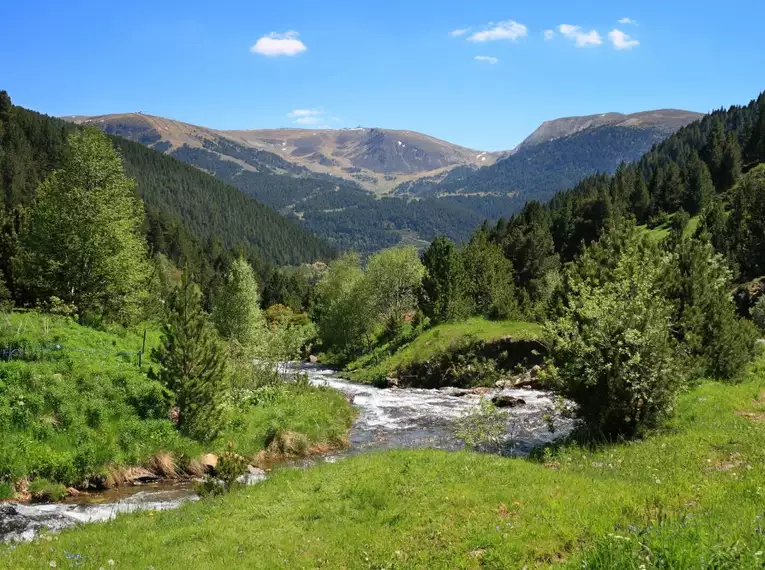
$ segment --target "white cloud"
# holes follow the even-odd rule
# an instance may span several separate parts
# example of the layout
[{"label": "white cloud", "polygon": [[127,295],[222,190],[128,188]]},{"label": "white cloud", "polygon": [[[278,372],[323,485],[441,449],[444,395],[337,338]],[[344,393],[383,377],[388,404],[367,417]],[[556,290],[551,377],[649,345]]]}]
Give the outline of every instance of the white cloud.
[{"label": "white cloud", "polygon": [[480,43],[497,40],[509,40],[516,41],[520,38],[528,35],[528,30],[526,26],[513,20],[508,20],[495,23],[490,23],[487,28],[481,31],[474,33],[467,38],[470,42]]},{"label": "white cloud", "polygon": [[617,29],[615,29],[608,33],[609,38],[613,45],[618,50],[629,50],[640,45],[639,41],[634,39],[627,34]]},{"label": "white cloud", "polygon": [[544,31],[544,37],[545,41],[549,41],[555,38],[556,35],[554,30],[550,29]]},{"label": "white cloud", "polygon": [[315,108],[313,109],[295,109],[287,113],[287,117],[291,119],[293,124],[305,126],[312,126],[315,128],[330,128],[325,124],[329,120],[338,120],[334,117],[327,117],[324,110]]},{"label": "white cloud", "polygon": [[258,39],[256,43],[250,49],[251,52],[266,56],[294,56],[307,50],[306,46],[302,41],[298,39],[299,34],[294,31],[289,31],[283,34],[274,32],[268,34]]},{"label": "white cloud", "polygon": [[474,58],[476,61],[485,62],[491,64],[495,64],[499,62],[499,58],[492,56],[487,56],[479,55]]},{"label": "white cloud", "polygon": [[294,118],[293,122],[294,124],[307,125],[315,125],[323,121],[323,117],[311,116],[306,116],[302,117]]},{"label": "white cloud", "polygon": [[290,118],[295,118],[315,116],[322,115],[323,111],[316,109],[296,109],[286,114]]},{"label": "white cloud", "polygon": [[567,24],[558,25],[558,31],[565,37],[570,40],[574,41],[577,47],[581,47],[598,46],[602,44],[602,39],[599,33],[595,30],[593,30],[586,32],[579,26]]},{"label": "white cloud", "polygon": [[637,21],[634,20],[628,17],[625,17],[618,20],[618,23],[625,25],[637,25]]},{"label": "white cloud", "polygon": [[458,29],[455,29],[448,34],[452,37],[459,37],[463,36],[469,32],[471,28],[462,28]]}]

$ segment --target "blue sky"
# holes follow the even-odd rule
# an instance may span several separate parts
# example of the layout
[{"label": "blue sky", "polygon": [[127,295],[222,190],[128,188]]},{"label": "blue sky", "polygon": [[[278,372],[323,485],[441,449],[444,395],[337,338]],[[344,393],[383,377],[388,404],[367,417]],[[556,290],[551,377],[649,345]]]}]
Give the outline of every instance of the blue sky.
[{"label": "blue sky", "polygon": [[613,111],[629,112],[669,107],[703,111],[748,101],[765,88],[763,26],[765,3],[761,0],[522,1],[406,0],[242,1],[176,0],[118,2],[7,0],[0,23],[0,89],[6,89],[17,104],[55,115],[140,111],[221,129],[296,126],[373,126],[416,130],[479,150],[511,149],[545,119]]}]

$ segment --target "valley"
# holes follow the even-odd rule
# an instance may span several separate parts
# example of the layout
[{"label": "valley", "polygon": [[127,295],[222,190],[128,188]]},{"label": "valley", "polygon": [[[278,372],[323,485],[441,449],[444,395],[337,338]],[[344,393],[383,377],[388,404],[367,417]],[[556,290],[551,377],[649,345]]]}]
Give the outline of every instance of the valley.
[{"label": "valley", "polygon": [[366,253],[406,241],[407,234],[428,242],[440,234],[461,243],[475,226],[485,219],[492,221],[515,214],[529,200],[546,201],[557,192],[596,172],[614,172],[620,163],[636,160],[654,145],[699,116],[695,113],[663,110],[627,115],[615,113],[547,121],[513,151],[489,152],[468,149],[415,132],[364,128],[331,130],[297,129],[220,131],[141,113],[131,113],[88,117],[76,116],[64,117],[74,123],[95,125],[108,133],[139,142],[202,169],[300,223],[339,249],[353,249]]},{"label": "valley", "polygon": [[[36,35],[0,20],[0,47],[22,47],[5,63],[14,98],[0,90],[0,539],[0,568],[62,568],[584,568],[598,570],[731,570],[761,568],[764,560],[765,418],[765,96],[745,81],[759,58],[756,43],[718,42],[711,30],[736,22],[737,37],[756,34],[759,11],[731,21],[728,10],[709,14],[661,6],[662,29],[646,5],[631,17],[599,14],[588,22],[535,29],[510,18],[478,25],[442,5],[437,18],[414,3],[346,6],[342,12],[307,4],[289,13],[300,32],[273,18],[282,7],[239,5],[236,12],[192,2],[182,6],[33,10]],[[364,116],[372,124],[406,124],[405,116],[452,136],[497,144],[508,132],[523,142],[512,150],[485,153],[412,131],[379,128],[218,130],[141,113],[51,116],[32,110],[102,112],[127,106],[168,110],[234,126],[238,116],[288,119],[293,126],[353,125],[338,116]],[[544,121],[548,107],[562,116],[613,108],[655,108],[669,105],[717,109],[703,115],[675,109],[573,116]],[[120,24],[120,41],[98,43],[92,13]],[[204,24],[177,20],[204,7]],[[353,92],[335,78],[352,67]],[[723,86],[709,71],[714,64],[728,72]]]}]

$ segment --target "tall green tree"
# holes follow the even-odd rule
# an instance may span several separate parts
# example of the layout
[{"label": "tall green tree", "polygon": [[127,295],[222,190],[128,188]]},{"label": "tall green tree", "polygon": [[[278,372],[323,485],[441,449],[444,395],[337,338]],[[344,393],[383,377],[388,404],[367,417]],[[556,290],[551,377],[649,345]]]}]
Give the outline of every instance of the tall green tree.
[{"label": "tall green tree", "polygon": [[730,242],[731,255],[739,266],[744,276],[750,278],[765,274],[765,165],[761,165],[748,172],[736,187],[733,193],[731,212],[727,219],[728,235]]},{"label": "tall green tree", "polygon": [[722,191],[730,189],[738,180],[742,171],[742,162],[741,149],[737,138],[734,133],[729,133],[726,138],[723,150],[722,162],[720,168],[718,180],[718,188]]},{"label": "tall green tree", "polygon": [[526,291],[532,303],[544,302],[551,296],[549,273],[557,273],[559,261],[550,227],[549,215],[541,204],[534,202],[527,204],[523,211],[510,225],[507,233],[501,241],[505,255],[509,260],[515,272],[516,284]]},{"label": "tall green tree", "polygon": [[711,175],[707,166],[695,152],[685,166],[685,172],[684,176],[686,188],[683,206],[685,210],[694,215],[707,208],[713,199],[715,190]]},{"label": "tall green tree", "polygon": [[266,321],[260,306],[260,297],[255,272],[246,260],[240,257],[234,261],[222,287],[216,296],[212,316],[214,322],[219,332],[224,338],[238,342],[241,346],[247,349],[252,349],[262,340],[266,330]]},{"label": "tall green tree", "polygon": [[469,242],[460,253],[467,283],[467,293],[472,305],[472,312],[492,318],[503,319],[517,317],[520,311],[517,291],[513,279],[514,272],[512,263],[504,255],[501,246],[489,240],[485,230],[481,230],[475,233]]},{"label": "tall green tree", "polygon": [[222,410],[221,401],[225,388],[225,363],[222,350],[215,337],[215,333],[207,315],[202,308],[201,292],[185,271],[181,283],[171,294],[167,303],[167,311],[162,331],[160,346],[152,351],[152,358],[161,365],[157,374],[152,370],[151,375],[163,383],[172,394],[179,411],[178,426],[182,433],[200,441],[210,441],[216,437],[221,427]]},{"label": "tall green tree", "polygon": [[673,212],[677,210],[682,203],[684,194],[684,188],[681,171],[677,163],[672,162],[661,171],[660,194],[659,202],[662,209],[667,212]]},{"label": "tall green tree", "polygon": [[402,324],[407,316],[411,316],[417,308],[417,302],[425,271],[416,249],[412,247],[395,247],[380,251],[370,257],[365,274],[365,280],[374,309],[377,321],[395,329]]},{"label": "tall green tree", "polygon": [[747,142],[745,155],[747,162],[752,163],[765,162],[765,105],[761,105],[757,120],[752,129]]},{"label": "tall green tree", "polygon": [[149,272],[145,242],[141,232],[143,217],[142,203],[134,196],[134,182],[125,175],[121,159],[107,136],[96,129],[85,129],[69,135],[67,152],[60,169],[55,171],[40,185],[27,230],[21,237],[23,251],[20,257],[20,269],[28,284],[43,297],[55,296],[76,307],[81,319],[87,316],[103,315],[111,319],[130,322],[137,314]]},{"label": "tall green tree", "polygon": [[699,366],[702,372],[723,379],[733,378],[753,356],[755,335],[750,323],[738,317],[730,291],[732,274],[723,257],[715,252],[711,244],[697,239],[680,239],[671,255],[667,273],[663,280],[663,296],[672,302],[674,309],[672,320],[674,333],[686,352]]},{"label": "tall green tree", "polygon": [[317,323],[318,331],[324,350],[333,352],[343,358],[349,358],[355,355],[366,346],[369,335],[374,325],[373,307],[369,297],[359,256],[351,253],[344,255],[330,263],[328,270],[316,286],[316,301],[312,313],[313,320]]},{"label": "tall green tree", "polygon": [[644,223],[647,219],[650,213],[651,205],[651,198],[644,177],[638,172],[634,180],[634,184],[630,195],[629,204],[631,209],[639,223]]},{"label": "tall green tree", "polygon": [[714,119],[712,126],[708,133],[707,140],[702,152],[702,157],[708,166],[716,188],[719,193],[726,189],[722,184],[723,177],[722,173],[724,156],[724,150],[726,139],[724,126],[722,121],[719,117]]},{"label": "tall green tree", "polygon": [[434,322],[443,322],[466,316],[469,310],[465,297],[465,274],[459,255],[453,243],[448,238],[437,236],[423,254],[422,260],[425,268],[425,273],[422,284],[422,293],[420,301],[420,306],[424,313]]}]

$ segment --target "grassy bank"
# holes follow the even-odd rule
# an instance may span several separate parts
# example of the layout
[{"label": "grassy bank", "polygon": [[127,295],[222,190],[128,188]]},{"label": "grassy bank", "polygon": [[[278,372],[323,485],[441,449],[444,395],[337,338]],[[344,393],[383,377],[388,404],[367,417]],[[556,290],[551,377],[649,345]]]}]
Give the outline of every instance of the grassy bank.
[{"label": "grassy bank", "polygon": [[349,428],[354,412],[343,396],[333,391],[301,385],[284,385],[273,387],[253,401],[229,403],[223,433],[219,440],[204,446],[180,435],[168,417],[168,401],[163,387],[146,375],[151,366],[150,349],[159,341],[159,333],[150,327],[147,331],[147,352],[139,369],[138,354],[142,345],[143,329],[99,331],[78,325],[68,318],[25,312],[0,316],[0,348],[5,354],[0,366],[0,498],[7,498],[27,480],[46,480],[74,486],[111,484],[122,467],[153,464],[156,455],[170,456],[174,464],[170,470],[183,472],[200,453],[225,449],[227,441],[233,441],[238,453],[254,456],[280,433],[292,432],[300,434],[306,448],[318,444],[339,444]]},{"label": "grassy bank", "polygon": [[517,321],[491,321],[478,316],[463,321],[438,325],[427,330],[402,346],[383,345],[346,366],[349,376],[353,380],[363,382],[376,382],[386,377],[425,362],[438,359],[450,351],[459,351],[469,352],[469,347],[478,343],[491,343],[510,338],[515,341],[535,340],[541,337],[542,330],[539,324]]},{"label": "grassy bank", "polygon": [[535,461],[477,454],[430,451],[390,452],[362,456],[311,469],[280,471],[261,486],[241,490],[221,498],[189,505],[176,512],[129,515],[112,522],[69,531],[50,541],[44,539],[0,552],[0,566],[43,569],[53,560],[60,567],[98,568],[111,559],[122,567],[267,568],[273,567],[388,568],[500,568],[545,567],[553,563],[580,569],[586,560],[588,568],[749,568],[761,565],[765,539],[762,529],[765,480],[765,359],[761,358],[745,382],[737,386],[706,382],[680,397],[676,416],[663,430],[642,441],[589,448],[568,445]]}]

